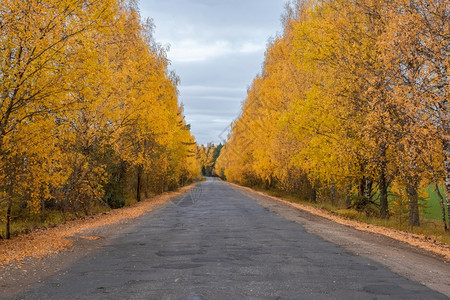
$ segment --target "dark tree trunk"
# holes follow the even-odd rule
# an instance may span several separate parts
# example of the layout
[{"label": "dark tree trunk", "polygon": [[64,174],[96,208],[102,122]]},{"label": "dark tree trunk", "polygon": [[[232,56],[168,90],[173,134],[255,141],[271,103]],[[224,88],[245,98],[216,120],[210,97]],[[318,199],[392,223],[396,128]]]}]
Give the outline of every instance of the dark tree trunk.
[{"label": "dark tree trunk", "polygon": [[313,188],[312,191],[312,202],[315,203],[317,202],[317,193],[316,188]]},{"label": "dark tree trunk", "polygon": [[380,201],[380,214],[381,218],[389,219],[389,214],[388,193],[388,186],[385,174],[383,171],[380,175],[379,183]]},{"label": "dark tree trunk", "polygon": [[372,179],[365,177],[363,177],[360,182],[359,187],[359,200],[357,204],[356,205],[356,209],[360,211],[366,211],[367,213],[367,210],[370,204],[372,196],[372,191],[373,183]]},{"label": "dark tree trunk", "polygon": [[347,187],[346,198],[346,202],[347,208],[350,208],[352,204],[352,200],[351,195],[352,185],[350,185]]},{"label": "dark tree trunk", "polygon": [[444,229],[444,231],[448,231],[448,228],[446,220],[446,206],[447,200],[442,194],[439,189],[439,184],[437,179],[436,176],[433,165],[432,164],[432,158],[430,154],[431,161],[430,168],[433,180],[434,185],[434,189],[439,198],[440,202],[441,209],[442,213],[442,217]]},{"label": "dark tree trunk", "polygon": [[44,197],[41,197],[41,210],[40,215],[41,223],[44,223],[45,219],[45,202]]},{"label": "dark tree trunk", "polygon": [[370,204],[372,197],[372,192],[373,182],[371,179],[367,178],[366,178],[365,182],[364,193],[364,199],[365,199],[364,203],[364,207],[367,208]]},{"label": "dark tree trunk", "polygon": [[147,200],[149,197],[149,175],[146,175],[145,186],[144,191],[144,195]]},{"label": "dark tree trunk", "polygon": [[420,227],[420,220],[418,202],[417,181],[413,181],[415,182],[409,183],[407,184],[406,193],[407,191],[409,206],[409,223],[411,230],[412,230],[414,226]]},{"label": "dark tree trunk", "polygon": [[380,147],[380,158],[381,156],[380,165],[379,185],[380,199],[380,214],[381,218],[385,218],[385,219],[389,218],[388,190],[387,171],[386,149],[386,145],[383,143]]},{"label": "dark tree trunk", "polygon": [[440,204],[442,212],[442,217],[444,229],[446,231],[448,231],[448,228],[446,220],[446,215],[445,204],[444,204],[446,201],[441,193],[439,189],[439,186],[436,180],[434,178],[434,185],[435,191],[437,194],[440,200]]},{"label": "dark tree trunk", "polygon": [[365,181],[365,177],[363,177],[359,182],[358,190],[358,194],[359,198],[363,199],[364,197],[364,191]]},{"label": "dark tree trunk", "polygon": [[332,178],[331,183],[331,204],[334,206],[336,202],[336,184],[334,178]]},{"label": "dark tree trunk", "polygon": [[446,199],[447,210],[448,220],[448,227],[450,227],[450,203],[449,199],[450,195],[450,142],[449,140],[445,140],[443,145],[444,155],[445,162],[444,162],[445,182],[445,191],[447,196]]},{"label": "dark tree trunk", "polygon": [[11,237],[11,231],[10,227],[11,221],[12,203],[12,198],[10,195],[8,202],[6,217],[6,239],[10,239]]},{"label": "dark tree trunk", "polygon": [[136,194],[136,198],[137,202],[140,202],[141,200],[141,190],[142,172],[142,168],[143,167],[139,166],[137,168],[137,181]]}]

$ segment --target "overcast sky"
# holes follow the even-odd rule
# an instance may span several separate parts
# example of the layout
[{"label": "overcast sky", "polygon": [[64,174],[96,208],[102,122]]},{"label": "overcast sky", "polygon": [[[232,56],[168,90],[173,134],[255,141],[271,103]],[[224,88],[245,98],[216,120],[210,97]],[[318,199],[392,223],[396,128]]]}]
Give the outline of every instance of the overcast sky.
[{"label": "overcast sky", "polygon": [[151,17],[156,25],[155,37],[158,42],[164,45],[170,45],[168,56],[172,63],[171,69],[180,77],[180,100],[184,105],[184,114],[198,143],[203,144],[210,142],[217,144],[227,138],[224,132],[233,120],[237,118],[248,87],[257,73],[261,72],[261,66],[264,60],[264,54],[268,40],[281,30],[280,19],[286,0],[140,0],[141,13],[144,18]]}]

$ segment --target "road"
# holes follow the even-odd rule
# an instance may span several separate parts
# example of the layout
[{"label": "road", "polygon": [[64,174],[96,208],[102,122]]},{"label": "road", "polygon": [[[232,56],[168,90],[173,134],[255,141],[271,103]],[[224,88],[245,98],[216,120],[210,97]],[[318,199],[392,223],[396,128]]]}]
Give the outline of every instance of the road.
[{"label": "road", "polygon": [[377,261],[358,255],[319,236],[308,232],[305,226],[275,213],[236,188],[212,178],[208,178],[189,193],[174,200],[158,210],[146,214],[124,230],[114,234],[101,244],[53,275],[33,285],[13,298],[20,299],[448,299],[448,297],[421,284],[395,273]]}]

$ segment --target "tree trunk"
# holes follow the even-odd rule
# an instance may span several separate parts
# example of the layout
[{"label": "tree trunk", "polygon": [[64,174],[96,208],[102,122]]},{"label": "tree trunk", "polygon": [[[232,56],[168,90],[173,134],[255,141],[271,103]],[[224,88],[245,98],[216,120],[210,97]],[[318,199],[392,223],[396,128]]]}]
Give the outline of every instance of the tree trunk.
[{"label": "tree trunk", "polygon": [[137,168],[137,183],[136,194],[136,198],[137,202],[140,202],[141,200],[141,182],[142,172],[142,168],[143,167],[139,166]]},{"label": "tree trunk", "polygon": [[444,204],[446,201],[441,193],[440,194],[439,186],[435,178],[434,179],[435,191],[437,194],[440,200],[440,204],[442,211],[442,218],[445,232],[446,231],[448,231],[448,229],[446,221],[446,215],[445,204]]},{"label": "tree trunk", "polygon": [[364,191],[365,181],[365,177],[363,177],[359,182],[358,191],[358,195],[360,199],[363,199],[364,197]]},{"label": "tree trunk", "polygon": [[317,192],[316,188],[313,188],[312,191],[312,201],[313,203],[317,203]]},{"label": "tree trunk", "polygon": [[388,186],[385,174],[385,172],[381,172],[380,175],[379,183],[380,201],[380,214],[381,218],[387,219],[389,218],[389,214],[388,193]]},{"label": "tree trunk", "polygon": [[10,227],[11,219],[12,205],[13,201],[11,196],[9,196],[7,209],[6,220],[6,239],[10,239],[11,237],[11,232]]},{"label": "tree trunk", "polygon": [[44,197],[41,196],[41,210],[40,214],[41,224],[43,224],[45,220],[45,202]]},{"label": "tree trunk", "polygon": [[148,174],[145,176],[146,178],[145,182],[144,195],[147,200],[149,197],[149,176]]},{"label": "tree trunk", "polygon": [[365,190],[365,194],[366,204],[368,205],[371,201],[373,182],[372,180],[367,178],[366,181]]},{"label": "tree trunk", "polygon": [[444,141],[444,145],[443,146],[445,162],[444,162],[445,182],[445,189],[447,197],[446,196],[447,202],[447,208],[448,222],[448,227],[450,227],[450,200],[449,202],[450,196],[450,142],[448,139]]},{"label": "tree trunk", "polygon": [[418,202],[417,181],[413,181],[413,183],[408,183],[406,188],[407,196],[408,194],[409,212],[409,221],[410,229],[412,230],[414,226],[420,227],[420,222],[419,211]]},{"label": "tree trunk", "polygon": [[359,186],[358,193],[360,200],[361,198],[361,203],[359,203],[359,207],[363,210],[367,208],[371,201],[372,191],[373,182],[370,178],[364,177],[360,180]]},{"label": "tree trunk", "polygon": [[380,155],[381,159],[380,164],[379,184],[380,200],[380,216],[385,219],[389,218],[389,214],[388,193],[388,186],[386,170],[387,172],[386,150],[386,146],[383,142],[380,146]]},{"label": "tree trunk", "polygon": [[165,172],[163,176],[162,175],[161,186],[161,193],[162,195],[165,191],[165,184],[166,186],[165,181],[166,177]]},{"label": "tree trunk", "polygon": [[363,197],[364,200],[362,206],[363,210],[366,210],[367,213],[367,208],[368,208],[371,202],[372,194],[373,180],[369,178],[365,178],[364,180]]},{"label": "tree trunk", "polygon": [[334,176],[331,181],[331,204],[334,206],[336,202],[336,184],[334,178]]},{"label": "tree trunk", "polygon": [[447,207],[447,212],[448,224],[447,228],[449,228],[450,230],[450,201],[448,197],[449,196],[445,197],[444,196],[445,204]]},{"label": "tree trunk", "polygon": [[350,208],[352,204],[352,200],[351,195],[352,185],[348,185],[346,195],[346,202],[347,208]]},{"label": "tree trunk", "polygon": [[442,212],[442,218],[444,227],[444,231],[448,231],[448,228],[446,220],[446,206],[447,200],[442,194],[439,189],[439,184],[437,179],[436,176],[433,165],[432,164],[432,157],[430,154],[431,161],[430,168],[433,180],[434,185],[434,189],[440,200],[440,204]]}]

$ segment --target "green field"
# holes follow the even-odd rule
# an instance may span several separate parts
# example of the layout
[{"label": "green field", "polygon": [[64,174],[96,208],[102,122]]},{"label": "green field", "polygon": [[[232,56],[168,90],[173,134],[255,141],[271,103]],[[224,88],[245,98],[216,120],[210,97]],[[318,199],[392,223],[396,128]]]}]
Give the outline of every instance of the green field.
[{"label": "green field", "polygon": [[[440,205],[440,201],[438,196],[434,190],[434,189],[431,185],[428,189],[429,199],[428,199],[422,202],[426,205],[425,206],[423,210],[423,217],[426,219],[431,219],[442,220],[442,210]],[[440,189],[442,195],[445,195],[444,189],[442,186]]]}]

